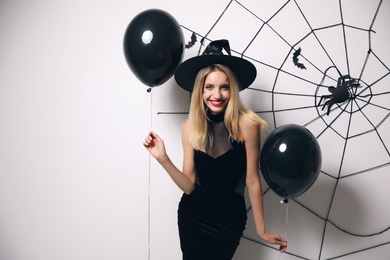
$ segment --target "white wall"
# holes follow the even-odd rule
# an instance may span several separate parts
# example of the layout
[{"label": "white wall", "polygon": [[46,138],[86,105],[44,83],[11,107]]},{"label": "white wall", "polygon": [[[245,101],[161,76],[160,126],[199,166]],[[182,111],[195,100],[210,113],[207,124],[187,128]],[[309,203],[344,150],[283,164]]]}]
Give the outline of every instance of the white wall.
[{"label": "white wall", "polygon": [[[158,115],[158,112],[187,111],[189,95],[175,85],[173,79],[149,93],[130,71],[125,62],[122,47],[123,34],[130,20],[141,11],[151,8],[161,8],[172,14],[182,24],[201,34],[205,35],[229,1],[217,1],[209,8],[210,1],[188,1],[168,0],[164,1],[84,0],[57,1],[41,0],[29,1],[18,0],[0,2],[0,246],[0,259],[8,260],[161,259],[181,259],[176,224],[176,210],[181,194],[158,164],[150,159],[142,144],[143,139],[150,128],[158,132],[164,139],[172,160],[181,168],[180,126],[186,115]],[[306,213],[299,211],[298,205],[291,202],[289,220],[289,251],[308,258],[318,255],[324,222],[311,214],[304,223],[300,221]],[[378,226],[369,221],[376,218],[367,213],[357,224],[368,223],[367,232],[382,230],[390,224],[382,219],[389,219],[389,206],[368,207],[371,198],[387,198],[389,190],[381,186],[375,196],[356,199],[365,189],[366,178],[357,186],[344,186],[344,194],[351,194],[350,201],[367,205],[358,209],[383,210]],[[328,256],[343,254],[340,249],[345,241],[346,252],[390,242],[389,231],[377,240],[353,239],[337,231],[327,233],[335,243],[324,250]],[[292,255],[278,256],[276,251],[244,239],[237,253],[236,259],[300,259]],[[270,192],[266,199],[267,223],[271,230],[285,234],[285,208],[278,203],[278,198]],[[328,179],[320,177],[318,185],[302,201],[317,206],[321,211],[322,191],[328,196]],[[366,252],[373,259],[382,259],[390,250],[388,244],[362,253],[352,259],[366,259]],[[251,28],[231,28],[237,33],[246,33],[246,29],[257,30],[256,24]],[[383,184],[390,180],[390,175],[378,173]],[[357,214],[356,209],[351,206],[342,216]],[[253,220],[248,222],[247,235],[253,235]],[[196,55],[197,49],[186,50],[186,58]],[[249,104],[254,106],[250,94],[242,94]],[[253,0],[245,3],[257,10],[257,1]],[[224,31],[212,37],[230,37]],[[190,34],[185,32],[187,41]]]}]

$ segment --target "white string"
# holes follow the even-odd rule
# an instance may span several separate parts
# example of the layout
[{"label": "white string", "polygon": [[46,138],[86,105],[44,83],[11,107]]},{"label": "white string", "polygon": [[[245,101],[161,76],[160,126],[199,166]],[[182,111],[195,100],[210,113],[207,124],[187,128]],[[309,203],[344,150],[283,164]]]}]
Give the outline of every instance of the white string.
[{"label": "white string", "polygon": [[290,204],[286,203],[286,214],[285,229],[285,235],[284,237],[287,242],[287,240],[288,222],[288,209],[289,205]]},{"label": "white string", "polygon": [[[150,212],[151,200],[151,162],[152,157],[150,153],[149,154],[149,163],[148,182],[148,260],[150,260],[151,242],[151,216]],[[151,87],[146,91],[150,92],[150,128],[152,131],[153,127],[153,88]]]},{"label": "white string", "polygon": [[151,176],[150,172],[151,164],[151,156],[149,153],[149,165],[148,182],[148,260],[150,260],[150,238],[151,234],[150,229],[150,206],[151,202],[150,195],[150,188],[151,180],[150,182]]},{"label": "white string", "polygon": [[[280,202],[286,204],[286,208],[285,221],[285,231],[284,238],[287,242],[288,226],[288,206],[289,204],[287,199],[283,200]],[[278,259],[280,260],[282,258],[282,254],[279,254],[279,255]]]}]

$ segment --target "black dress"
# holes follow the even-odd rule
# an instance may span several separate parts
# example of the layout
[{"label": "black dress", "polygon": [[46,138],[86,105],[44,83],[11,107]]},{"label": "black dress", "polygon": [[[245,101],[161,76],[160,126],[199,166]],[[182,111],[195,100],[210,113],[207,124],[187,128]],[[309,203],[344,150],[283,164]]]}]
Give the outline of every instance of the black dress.
[{"label": "black dress", "polygon": [[211,121],[209,122],[214,136],[213,144],[206,149],[207,153],[195,151],[194,159],[196,171],[196,186],[193,192],[189,195],[183,194],[178,209],[178,223],[181,248],[183,255],[183,260],[230,260],[233,256],[245,228],[247,217],[244,196],[246,169],[246,154],[244,144],[233,140],[229,137],[223,119],[223,114],[215,116],[210,116]]}]

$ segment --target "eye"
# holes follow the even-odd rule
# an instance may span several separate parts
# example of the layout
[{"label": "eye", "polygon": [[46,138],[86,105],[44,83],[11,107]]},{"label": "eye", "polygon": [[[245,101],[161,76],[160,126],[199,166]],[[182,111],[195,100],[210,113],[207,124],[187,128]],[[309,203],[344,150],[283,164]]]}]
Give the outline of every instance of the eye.
[{"label": "eye", "polygon": [[230,88],[230,86],[228,85],[223,85],[222,84],[221,89],[225,90],[229,90]]},{"label": "eye", "polygon": [[208,89],[208,90],[213,88],[213,85],[207,84],[205,86],[204,84],[204,89]]}]

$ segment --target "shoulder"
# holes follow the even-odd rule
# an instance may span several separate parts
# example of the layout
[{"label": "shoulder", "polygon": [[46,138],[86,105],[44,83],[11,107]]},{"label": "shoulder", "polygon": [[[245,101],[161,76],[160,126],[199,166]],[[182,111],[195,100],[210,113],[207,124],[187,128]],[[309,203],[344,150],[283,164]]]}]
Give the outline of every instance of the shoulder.
[{"label": "shoulder", "polygon": [[240,136],[241,140],[245,142],[246,141],[255,139],[259,138],[260,134],[260,127],[258,123],[248,118],[244,117],[240,117],[239,122]]},{"label": "shoulder", "polygon": [[250,129],[259,128],[259,124],[253,120],[250,119],[250,118],[243,116],[239,118],[239,124],[240,128],[244,129],[248,128]]},{"label": "shoulder", "polygon": [[182,129],[182,133],[188,133],[190,128],[189,125],[189,121],[187,120],[182,124],[182,128],[180,129]]},{"label": "shoulder", "polygon": [[240,130],[240,141],[245,144],[245,147],[248,160],[252,161],[253,159],[254,163],[258,158],[258,156],[260,148],[260,128],[258,123],[248,118],[243,118],[239,120]]}]

